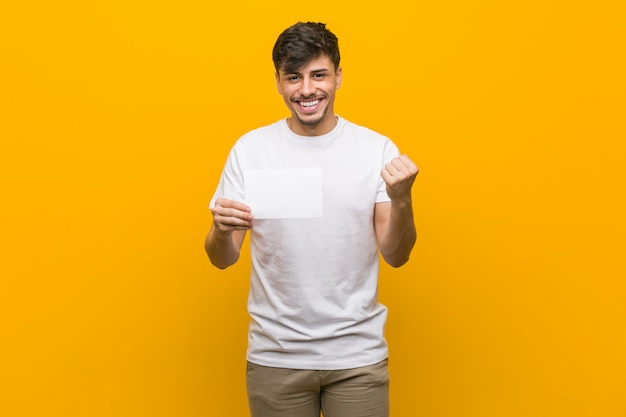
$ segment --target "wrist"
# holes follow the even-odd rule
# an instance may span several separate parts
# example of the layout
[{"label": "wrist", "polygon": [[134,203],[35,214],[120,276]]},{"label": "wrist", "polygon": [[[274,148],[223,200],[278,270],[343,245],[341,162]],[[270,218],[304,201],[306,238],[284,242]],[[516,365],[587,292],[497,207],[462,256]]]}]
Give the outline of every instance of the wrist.
[{"label": "wrist", "polygon": [[214,239],[219,240],[227,240],[231,239],[233,232],[233,230],[226,230],[220,229],[220,227],[216,224],[214,224],[213,231],[213,235]]},{"label": "wrist", "polygon": [[412,200],[411,196],[403,196],[401,197],[397,197],[391,198],[392,207],[393,206],[402,209],[412,208]]}]

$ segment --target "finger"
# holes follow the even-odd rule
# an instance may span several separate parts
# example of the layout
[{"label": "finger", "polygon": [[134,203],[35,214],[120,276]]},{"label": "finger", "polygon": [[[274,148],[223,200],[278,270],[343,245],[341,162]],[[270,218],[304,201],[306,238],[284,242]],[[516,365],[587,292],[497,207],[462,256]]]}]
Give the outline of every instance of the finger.
[{"label": "finger", "polygon": [[249,209],[245,210],[242,210],[238,208],[232,208],[220,206],[215,206],[214,211],[221,215],[231,217],[248,218],[252,215]]},{"label": "finger", "polygon": [[420,171],[416,164],[412,161],[408,155],[404,154],[399,157],[400,160],[408,170],[411,174],[416,174]]},{"label": "finger", "polygon": [[401,178],[405,177],[409,175],[409,169],[405,166],[404,162],[397,158],[395,158],[391,161],[385,165],[384,171],[390,176],[396,178]]},{"label": "finger", "polygon": [[402,163],[397,161],[396,162],[396,157],[389,162],[389,163],[385,164],[384,169],[389,175],[394,176],[398,176],[401,171],[402,167]]},{"label": "finger", "polygon": [[229,216],[216,213],[214,215],[214,221],[218,227],[224,230],[237,229],[250,229],[253,224],[253,215],[248,215],[250,217],[244,218],[237,216]]},{"label": "finger", "polygon": [[217,207],[213,210],[213,214],[217,222],[232,224],[242,224],[242,222],[251,222],[254,217],[251,213],[243,211],[236,209],[226,209],[222,207]]},{"label": "finger", "polygon": [[397,173],[396,172],[396,176],[392,175],[387,167],[381,171],[381,175],[386,184],[390,185],[394,183],[395,183],[397,175]]},{"label": "finger", "polygon": [[218,206],[226,208],[231,208],[246,212],[251,212],[251,208],[245,204],[237,201],[223,198],[218,198],[215,203],[216,206]]},{"label": "finger", "polygon": [[417,167],[406,154],[401,156],[393,159],[386,165],[386,168],[391,175],[396,176],[412,176],[416,175],[419,171]]}]

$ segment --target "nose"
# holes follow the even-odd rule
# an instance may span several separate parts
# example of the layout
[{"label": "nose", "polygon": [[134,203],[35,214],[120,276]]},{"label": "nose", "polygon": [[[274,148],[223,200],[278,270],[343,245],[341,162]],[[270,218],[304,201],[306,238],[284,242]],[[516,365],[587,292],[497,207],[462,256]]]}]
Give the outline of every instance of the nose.
[{"label": "nose", "polygon": [[302,80],[300,88],[300,94],[304,97],[308,97],[314,94],[315,92],[315,87],[312,78],[307,76],[308,77],[303,77]]}]

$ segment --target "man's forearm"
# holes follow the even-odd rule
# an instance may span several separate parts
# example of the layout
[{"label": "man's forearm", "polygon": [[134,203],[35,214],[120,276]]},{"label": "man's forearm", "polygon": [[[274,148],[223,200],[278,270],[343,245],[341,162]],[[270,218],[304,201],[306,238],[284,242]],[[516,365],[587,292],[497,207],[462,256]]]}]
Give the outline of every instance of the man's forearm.
[{"label": "man's forearm", "polygon": [[218,233],[215,228],[212,228],[205,240],[205,249],[209,257],[212,264],[220,269],[224,269],[234,264],[239,259],[240,249],[239,245],[235,241],[234,237],[234,232],[226,233]]},{"label": "man's forearm", "polygon": [[384,231],[379,243],[379,247],[381,254],[386,262],[393,267],[399,267],[406,263],[409,259],[411,252],[416,240],[416,232],[411,201],[410,199],[399,202],[392,201],[391,204],[388,224]]}]

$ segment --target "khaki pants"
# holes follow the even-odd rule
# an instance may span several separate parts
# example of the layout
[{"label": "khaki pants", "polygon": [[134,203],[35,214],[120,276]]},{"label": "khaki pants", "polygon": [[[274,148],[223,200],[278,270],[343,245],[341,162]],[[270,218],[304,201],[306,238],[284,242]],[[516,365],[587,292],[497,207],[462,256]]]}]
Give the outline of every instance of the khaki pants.
[{"label": "khaki pants", "polygon": [[325,417],[389,417],[389,383],[388,364],[385,360],[374,365],[352,369],[327,371],[286,369],[261,366],[248,362],[247,367],[247,387],[251,417],[320,417],[320,410]]}]

